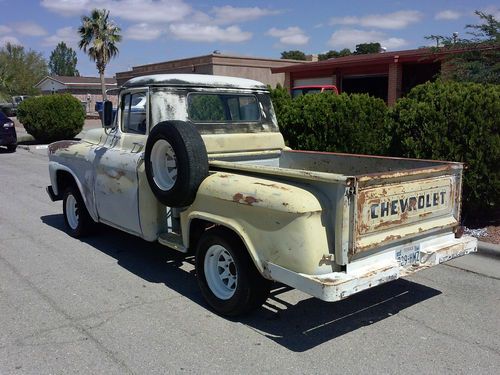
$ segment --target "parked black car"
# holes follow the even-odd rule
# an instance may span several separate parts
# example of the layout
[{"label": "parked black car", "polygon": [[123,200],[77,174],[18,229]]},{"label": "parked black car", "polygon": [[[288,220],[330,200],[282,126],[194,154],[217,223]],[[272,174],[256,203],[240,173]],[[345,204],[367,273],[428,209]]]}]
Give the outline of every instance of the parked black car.
[{"label": "parked black car", "polygon": [[0,112],[0,146],[6,146],[8,151],[13,152],[16,150],[17,144],[17,137],[15,129],[14,122],[2,112]]}]

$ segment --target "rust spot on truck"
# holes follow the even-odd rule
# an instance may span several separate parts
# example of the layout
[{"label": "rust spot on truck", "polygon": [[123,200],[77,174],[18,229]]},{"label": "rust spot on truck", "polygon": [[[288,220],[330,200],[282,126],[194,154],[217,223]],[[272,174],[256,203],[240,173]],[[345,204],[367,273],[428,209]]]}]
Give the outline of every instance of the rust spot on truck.
[{"label": "rust spot on truck", "polygon": [[233,201],[239,203],[243,203],[251,206],[255,203],[261,202],[262,200],[249,195],[245,197],[242,193],[236,193],[233,197]]},{"label": "rust spot on truck", "polygon": [[286,187],[277,185],[275,184],[267,184],[259,182],[254,182],[255,185],[259,185],[269,187],[276,189],[284,190],[286,191],[290,191],[290,189]]},{"label": "rust spot on truck", "polygon": [[67,140],[64,140],[60,141],[52,143],[48,146],[48,150],[49,154],[54,154],[56,151],[64,149],[68,149],[71,146],[80,142],[78,141]]}]

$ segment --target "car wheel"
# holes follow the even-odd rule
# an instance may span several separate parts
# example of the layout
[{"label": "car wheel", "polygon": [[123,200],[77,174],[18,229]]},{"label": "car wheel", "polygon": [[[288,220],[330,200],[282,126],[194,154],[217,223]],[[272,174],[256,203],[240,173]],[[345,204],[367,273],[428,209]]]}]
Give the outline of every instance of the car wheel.
[{"label": "car wheel", "polygon": [[66,190],[63,196],[63,211],[65,222],[68,232],[72,237],[79,238],[89,234],[93,228],[95,223],[88,212],[84,202],[79,191],[76,187],[72,186]]},{"label": "car wheel", "polygon": [[7,146],[7,150],[10,152],[15,152],[17,147],[17,143],[16,145],[9,145]]},{"label": "car wheel", "polygon": [[208,174],[208,157],[204,142],[194,125],[190,122],[178,121],[165,121],[158,124],[152,128],[146,144],[145,155],[145,170],[150,187],[159,201],[168,207],[182,207],[191,204],[194,200],[199,186]]},{"label": "car wheel", "polygon": [[205,232],[199,241],[196,253],[196,273],[199,286],[205,299],[215,312],[227,316],[237,316],[261,306],[269,294],[271,282],[260,275],[241,240],[232,232],[223,228],[214,228]]}]

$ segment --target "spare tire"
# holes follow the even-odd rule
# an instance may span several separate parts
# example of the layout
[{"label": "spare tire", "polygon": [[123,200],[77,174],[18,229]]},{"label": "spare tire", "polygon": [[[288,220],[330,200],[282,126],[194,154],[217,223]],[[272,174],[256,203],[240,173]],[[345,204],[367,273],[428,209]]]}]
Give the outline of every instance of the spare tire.
[{"label": "spare tire", "polygon": [[158,200],[165,205],[171,207],[182,207],[190,205],[194,201],[199,185],[208,175],[208,158],[205,145],[195,126],[189,121],[162,121],[152,128],[146,143],[145,154],[145,171],[151,189]]}]

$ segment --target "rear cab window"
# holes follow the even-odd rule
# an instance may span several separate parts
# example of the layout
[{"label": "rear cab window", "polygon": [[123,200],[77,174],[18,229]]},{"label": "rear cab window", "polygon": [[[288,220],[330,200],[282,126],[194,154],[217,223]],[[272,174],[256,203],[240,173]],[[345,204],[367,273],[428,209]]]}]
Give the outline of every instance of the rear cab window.
[{"label": "rear cab window", "polygon": [[252,95],[215,94],[215,93],[190,93],[188,96],[188,116],[191,121],[204,123],[205,122],[256,122],[260,121],[260,111],[256,96]]}]

